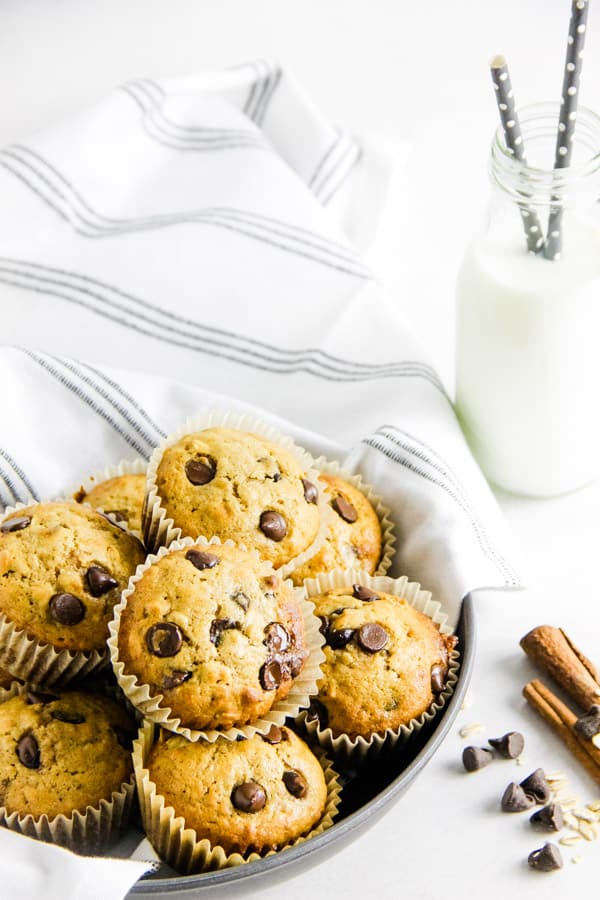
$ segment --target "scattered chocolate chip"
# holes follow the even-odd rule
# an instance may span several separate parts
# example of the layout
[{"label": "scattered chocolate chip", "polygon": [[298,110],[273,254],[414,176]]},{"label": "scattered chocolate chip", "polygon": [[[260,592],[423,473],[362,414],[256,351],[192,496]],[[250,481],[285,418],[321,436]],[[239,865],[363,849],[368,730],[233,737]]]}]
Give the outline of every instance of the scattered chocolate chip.
[{"label": "scattered chocolate chip", "polygon": [[328,630],[330,626],[330,619],[326,616],[320,615],[318,617],[321,622],[319,629],[320,632],[326,639]]},{"label": "scattered chocolate chip", "polygon": [[578,718],[574,726],[574,730],[581,736],[586,739],[590,739],[600,732],[600,705],[593,705],[586,714]]},{"label": "scattered chocolate chip", "polygon": [[50,693],[47,693],[35,691],[30,691],[26,693],[25,698],[26,703],[30,705],[39,704],[45,704],[56,701],[59,697]]},{"label": "scattered chocolate chip", "polygon": [[111,727],[112,728],[118,743],[123,749],[131,751],[133,747],[133,735],[128,731],[120,726],[116,725]]},{"label": "scattered chocolate chip", "polygon": [[431,669],[431,689],[433,693],[438,694],[444,691],[446,681],[447,671],[447,667],[440,665],[433,665]]},{"label": "scattered chocolate chip", "polygon": [[72,594],[64,592],[53,595],[49,602],[49,611],[51,616],[58,622],[63,625],[75,625],[82,621],[85,616],[86,611],[84,603],[77,597]]},{"label": "scattered chocolate chip", "polygon": [[77,725],[85,723],[85,716],[75,712],[64,710],[53,710],[51,713],[51,718],[64,723]]},{"label": "scattered chocolate chip", "polygon": [[241,607],[245,613],[248,609],[250,604],[250,600],[244,592],[240,590],[236,590],[230,594],[230,598]]},{"label": "scattered chocolate chip", "polygon": [[342,607],[336,609],[329,613],[330,616],[337,616],[343,613],[347,607]]},{"label": "scattered chocolate chip", "polygon": [[353,597],[364,602],[371,602],[380,599],[379,594],[364,586],[359,584],[353,584]]},{"label": "scattered chocolate chip", "polygon": [[231,794],[231,799],[233,806],[241,812],[254,813],[259,811],[265,806],[266,800],[266,793],[263,787],[255,781],[250,781],[241,784],[234,788]]},{"label": "scattered chocolate chip", "polygon": [[538,803],[546,803],[550,798],[551,794],[550,787],[546,779],[543,769],[538,768],[525,779],[520,784],[526,794],[532,797]]},{"label": "scattered chocolate chip", "polygon": [[240,623],[227,618],[213,619],[210,626],[210,640],[215,646],[219,645],[224,631],[242,628]]},{"label": "scattered chocolate chip", "polygon": [[185,463],[185,471],[188,481],[195,486],[202,486],[212,481],[216,475],[217,465],[216,461],[210,456],[201,456],[196,458],[190,459]]},{"label": "scattered chocolate chip", "polygon": [[260,529],[266,537],[276,542],[279,542],[284,539],[287,533],[287,524],[284,518],[279,512],[268,510],[262,513],[260,517],[259,524]]},{"label": "scattered chocolate chip", "polygon": [[535,805],[535,801],[533,797],[525,793],[522,787],[512,781],[506,788],[502,797],[501,804],[502,810],[506,812],[520,812],[530,808]]},{"label": "scattered chocolate chip", "polygon": [[289,648],[291,642],[290,636],[286,628],[280,622],[271,622],[265,627],[264,632],[266,636],[263,642],[270,650],[283,652]]},{"label": "scattered chocolate chip", "polygon": [[283,773],[282,779],[289,793],[296,798],[302,798],[306,795],[308,788],[307,782],[304,776],[296,771],[288,770]]},{"label": "scattered chocolate chip", "polygon": [[237,736],[236,734],[236,742],[241,742],[247,740],[246,736],[242,734],[238,734]]},{"label": "scattered chocolate chip", "polygon": [[270,658],[264,663],[259,672],[259,678],[262,688],[267,691],[276,690],[285,678],[286,674],[286,670],[282,663],[282,661],[276,658]]},{"label": "scattered chocolate chip", "polygon": [[182,633],[177,625],[168,622],[166,623],[157,623],[150,627],[146,633],[146,642],[149,649],[152,654],[161,658],[175,656],[181,648],[183,641]]},{"label": "scattered chocolate chip", "polygon": [[355,629],[346,628],[344,629],[329,629],[326,634],[326,644],[335,650],[344,648],[352,639],[355,633]]},{"label": "scattered chocolate chip", "polygon": [[192,671],[174,670],[169,675],[164,676],[162,683],[164,689],[169,690],[179,686],[184,683],[192,677]]},{"label": "scattered chocolate chip", "polygon": [[357,640],[359,645],[365,652],[374,653],[380,651],[385,647],[389,638],[388,632],[383,627],[376,623],[366,623],[358,629]]},{"label": "scattered chocolate chip", "polygon": [[36,738],[31,734],[24,734],[17,743],[16,753],[21,763],[26,767],[30,769],[38,769],[40,766],[40,751]]},{"label": "scattered chocolate chip", "polygon": [[545,830],[559,832],[564,826],[564,817],[562,807],[558,804],[552,803],[534,812],[530,818],[531,823]]},{"label": "scattered chocolate chip", "polygon": [[331,503],[332,507],[339,516],[345,521],[351,524],[357,521],[358,515],[354,506],[341,495],[337,495]]},{"label": "scattered chocolate chip", "polygon": [[209,552],[191,549],[186,554],[186,559],[190,561],[197,569],[201,571],[207,569],[211,569],[218,565],[220,561],[220,558]]},{"label": "scattered chocolate chip", "polygon": [[317,504],[319,495],[318,490],[315,484],[307,479],[303,478],[301,480],[303,485],[305,501],[310,504]]},{"label": "scattered chocolate chip", "polygon": [[477,771],[489,765],[493,760],[493,755],[492,751],[485,748],[481,748],[469,746],[463,749],[462,759],[465,770],[469,772]]},{"label": "scattered chocolate chip", "polygon": [[328,726],[329,718],[328,711],[322,702],[315,698],[312,698],[306,713],[306,722],[317,721],[322,728],[326,728]]},{"label": "scattered chocolate chip", "polygon": [[538,871],[547,872],[559,869],[563,867],[563,860],[559,848],[555,845],[551,843],[546,843],[543,847],[532,852],[528,857],[528,865],[533,869]]},{"label": "scattered chocolate chip", "polygon": [[27,516],[19,516],[7,520],[0,524],[0,532],[5,533],[10,533],[22,530],[29,526],[31,522],[31,518]]},{"label": "scattered chocolate chip", "polygon": [[273,724],[267,734],[260,736],[266,742],[274,745],[278,744],[282,741],[288,740],[287,733],[285,729]]},{"label": "scattered chocolate chip", "polygon": [[93,597],[98,597],[108,592],[113,589],[118,587],[118,581],[112,577],[108,571],[100,566],[92,566],[85,572],[85,580],[89,591]]},{"label": "scattered chocolate chip", "polygon": [[525,743],[524,737],[521,733],[512,731],[505,734],[501,738],[489,739],[488,742],[502,757],[509,759],[515,759],[520,756],[524,749]]}]

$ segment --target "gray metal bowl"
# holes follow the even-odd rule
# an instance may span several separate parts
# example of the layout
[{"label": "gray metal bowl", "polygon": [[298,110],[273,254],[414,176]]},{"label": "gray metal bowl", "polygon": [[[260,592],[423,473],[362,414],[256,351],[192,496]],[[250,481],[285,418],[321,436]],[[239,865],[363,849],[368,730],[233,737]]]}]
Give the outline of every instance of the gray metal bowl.
[{"label": "gray metal bowl", "polygon": [[456,632],[459,639],[458,648],[461,654],[461,664],[457,685],[448,705],[433,722],[423,728],[406,746],[394,749],[378,758],[377,766],[367,766],[357,771],[341,770],[345,782],[342,803],[336,822],[331,828],[310,840],[261,860],[237,867],[199,875],[179,876],[166,869],[139,880],[130,893],[129,897],[190,897],[190,893],[208,889],[216,893],[223,893],[236,882],[253,878],[253,887],[260,883],[279,882],[288,875],[297,874],[307,866],[324,860],[355,839],[375,822],[390,806],[398,800],[431,759],[448,732],[458,713],[470,680],[475,652],[475,628],[472,597],[468,594],[463,601],[460,620]]}]

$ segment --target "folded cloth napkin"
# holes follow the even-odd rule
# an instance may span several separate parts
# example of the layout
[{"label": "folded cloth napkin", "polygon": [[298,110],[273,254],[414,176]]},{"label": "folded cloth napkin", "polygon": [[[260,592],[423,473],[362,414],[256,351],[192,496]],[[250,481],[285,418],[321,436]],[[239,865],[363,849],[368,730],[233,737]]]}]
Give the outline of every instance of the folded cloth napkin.
[{"label": "folded cloth napkin", "polygon": [[4,504],[59,495],[78,479],[124,457],[149,456],[156,441],[190,414],[213,407],[249,410],[272,421],[314,453],[336,458],[376,487],[392,510],[399,537],[394,569],[432,590],[456,623],[464,593],[479,587],[518,587],[504,524],[486,483],[469,454],[442,381],[357,249],[367,247],[374,233],[395,161],[375,144],[331,127],[279,66],[261,61],[216,74],[166,81],[142,79],[126,83],[96,105],[0,152],[0,377],[3,387],[0,432],[0,501]]}]

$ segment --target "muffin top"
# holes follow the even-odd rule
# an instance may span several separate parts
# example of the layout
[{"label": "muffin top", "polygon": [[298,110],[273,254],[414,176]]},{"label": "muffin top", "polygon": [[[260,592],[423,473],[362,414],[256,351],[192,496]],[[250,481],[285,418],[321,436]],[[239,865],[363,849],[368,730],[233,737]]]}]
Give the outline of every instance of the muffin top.
[{"label": "muffin top", "polygon": [[144,572],[121,615],[118,638],[119,659],[123,662],[126,674],[136,675],[138,682],[149,685],[152,695],[163,694],[161,706],[169,707],[185,726],[197,729],[223,729],[248,723],[263,715],[288,694],[294,679],[301,671],[308,654],[301,611],[292,587],[275,574],[271,566],[256,556],[231,545],[210,544],[190,546],[167,553]]},{"label": "muffin top", "polygon": [[288,728],[273,726],[269,734],[235,742],[224,741],[191,743],[179,736],[159,740],[151,750],[146,766],[158,792],[175,811],[176,816],[183,816],[186,826],[195,829],[198,840],[206,838],[214,845],[220,845],[229,853],[263,852],[281,847],[310,831],[323,816],[327,800],[327,790],[322,767],[307,745]]},{"label": "muffin top", "polygon": [[71,502],[54,502],[35,505],[19,510],[0,522],[0,609],[14,625],[39,641],[52,644],[56,648],[84,651],[104,649],[113,607],[139,563],[144,561],[145,555],[141,542],[91,508]]},{"label": "muffin top", "polygon": [[293,454],[257,435],[228,428],[213,428],[185,436],[164,451],[157,472],[156,480],[158,493],[166,513],[182,531],[184,536],[229,538],[254,548],[277,568],[306,550],[317,536],[320,520],[317,489],[307,479],[302,466]]},{"label": "muffin top", "polygon": [[322,473],[318,479],[323,485],[332,513],[330,517],[324,542],[318,552],[293,572],[292,577],[295,584],[301,585],[304,579],[338,568],[346,569],[358,567],[372,575],[376,571],[382,551],[382,533],[378,516],[366,496],[356,487],[340,477]]},{"label": "muffin top", "polygon": [[344,733],[353,738],[396,729],[424,712],[444,687],[448,669],[449,651],[455,639],[444,637],[430,618],[412,607],[403,599],[356,584],[349,589],[337,589],[310,598],[322,622],[322,632],[326,637],[325,656],[317,701],[312,703],[308,716],[318,718],[322,727],[329,726],[335,735]]},{"label": "muffin top", "polygon": [[8,813],[30,814],[36,818],[45,813],[50,819],[61,813],[67,816],[75,810],[84,812],[87,806],[97,807],[102,798],[110,799],[112,792],[120,789],[122,783],[129,780],[132,773],[131,742],[135,729],[125,711],[112,700],[82,692],[40,693],[29,692],[0,704],[0,806],[5,807]]},{"label": "muffin top", "polygon": [[126,524],[130,530],[141,533],[141,526],[142,508],[144,503],[146,478],[145,474],[127,474],[107,479],[97,484],[89,492],[81,491],[76,495],[77,502],[86,502],[96,509],[100,509]]}]

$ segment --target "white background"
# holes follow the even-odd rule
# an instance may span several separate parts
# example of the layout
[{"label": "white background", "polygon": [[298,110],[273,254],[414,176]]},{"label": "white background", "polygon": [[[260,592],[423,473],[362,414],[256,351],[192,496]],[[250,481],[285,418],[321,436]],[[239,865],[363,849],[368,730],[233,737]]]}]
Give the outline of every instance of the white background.
[{"label": "white background", "polygon": [[[358,132],[373,132],[410,141],[413,150],[398,190],[402,191],[402,215],[387,218],[371,257],[381,276],[431,352],[448,384],[452,385],[453,285],[461,255],[485,208],[488,145],[497,122],[487,62],[495,52],[507,54],[518,104],[559,98],[569,9],[569,0],[420,0],[305,0],[301,3],[233,0],[0,0],[0,145],[46,126],[58,115],[93,100],[120,81],[133,77],[169,75],[231,65],[256,57],[275,57],[292,70],[330,119]],[[463,712],[439,753],[406,796],[362,838],[329,861],[276,888],[238,887],[230,895],[259,898],[362,897],[453,900],[474,895],[559,898],[597,890],[600,841],[564,849],[565,870],[548,875],[529,872],[523,860],[545,840],[528,825],[527,816],[501,814],[498,802],[506,782],[522,778],[537,766],[564,771],[583,804],[600,796],[600,791],[521,701],[521,687],[533,674],[517,643],[530,627],[543,622],[562,626],[590,657],[600,661],[600,599],[595,564],[598,557],[600,490],[596,487],[557,500],[535,501],[499,496],[529,570],[531,590],[521,594],[478,594],[479,645],[471,708]],[[459,726],[475,721],[486,726],[472,741],[477,743],[511,729],[522,729],[527,739],[525,767],[503,761],[470,776],[461,771]],[[600,12],[592,1],[581,102],[600,111]]]}]

